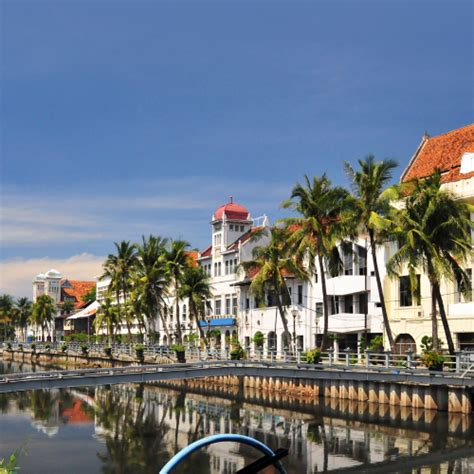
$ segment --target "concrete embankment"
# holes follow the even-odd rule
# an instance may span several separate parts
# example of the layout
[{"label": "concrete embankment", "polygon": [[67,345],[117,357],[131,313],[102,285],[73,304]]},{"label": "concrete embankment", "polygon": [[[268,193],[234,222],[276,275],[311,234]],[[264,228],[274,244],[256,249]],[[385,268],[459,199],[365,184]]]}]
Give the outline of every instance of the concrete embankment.
[{"label": "concrete embankment", "polygon": [[182,387],[184,385],[192,389],[211,389],[217,393],[225,393],[231,391],[236,395],[245,393],[271,393],[275,397],[284,396],[305,399],[312,399],[322,397],[329,400],[343,400],[382,405],[390,407],[407,408],[442,411],[451,413],[472,414],[474,410],[474,389],[468,386],[432,385],[413,383],[399,383],[364,380],[319,380],[302,378],[298,379],[291,379],[276,377],[250,377],[225,376],[221,377],[209,377],[193,380],[171,380],[164,383],[168,386]]},{"label": "concrete embankment", "polygon": [[135,357],[125,354],[115,354],[112,356],[107,356],[103,353],[91,352],[86,355],[82,353],[71,351],[64,352],[43,350],[39,351],[23,350],[25,351],[13,350],[4,350],[2,356],[4,361],[12,361],[38,364],[36,365],[52,366],[60,368],[74,368],[121,367],[142,362],[146,364],[166,364],[174,361],[166,357],[150,357],[146,356],[143,362]]}]

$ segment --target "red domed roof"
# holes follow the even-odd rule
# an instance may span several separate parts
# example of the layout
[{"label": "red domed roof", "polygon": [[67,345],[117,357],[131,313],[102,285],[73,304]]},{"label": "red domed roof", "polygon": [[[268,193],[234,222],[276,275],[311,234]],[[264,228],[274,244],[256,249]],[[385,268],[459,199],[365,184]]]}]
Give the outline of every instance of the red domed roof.
[{"label": "red domed roof", "polygon": [[247,220],[249,217],[249,211],[245,207],[235,203],[230,202],[221,206],[215,211],[214,216],[214,220],[222,219],[225,212],[225,214],[227,219],[236,220]]}]

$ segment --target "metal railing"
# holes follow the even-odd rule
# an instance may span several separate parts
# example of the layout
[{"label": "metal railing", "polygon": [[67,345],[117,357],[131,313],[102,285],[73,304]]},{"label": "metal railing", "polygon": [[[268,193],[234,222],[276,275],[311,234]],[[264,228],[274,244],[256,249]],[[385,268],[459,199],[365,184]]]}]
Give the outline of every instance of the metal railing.
[{"label": "metal railing", "polygon": [[[390,369],[396,371],[406,371],[429,372],[424,364],[420,355],[409,352],[405,354],[399,354],[388,352],[377,353],[368,351],[358,353],[347,349],[339,352],[331,350],[321,353],[318,363],[313,365],[320,368],[325,367],[338,368],[342,370],[379,369]],[[3,343],[0,347],[4,350],[11,346],[13,350],[34,351],[40,353],[63,353],[69,355],[82,355],[87,354],[92,357],[118,356],[126,355],[135,360],[137,355],[136,348],[137,344],[118,344],[65,342],[37,342],[29,344],[12,341]],[[255,362],[279,362],[289,364],[307,364],[306,351],[299,350],[295,353],[291,351],[261,350],[253,348],[245,348],[243,354],[238,354],[229,347],[214,347],[207,349],[188,346],[184,349],[186,361],[205,361],[234,360],[239,358]],[[446,372],[460,374],[464,377],[474,377],[474,351],[461,351],[453,355],[443,355],[444,360],[442,366],[437,368],[436,372]],[[176,361],[176,352],[169,347],[153,344],[142,344],[144,358],[155,362],[163,358]]]}]

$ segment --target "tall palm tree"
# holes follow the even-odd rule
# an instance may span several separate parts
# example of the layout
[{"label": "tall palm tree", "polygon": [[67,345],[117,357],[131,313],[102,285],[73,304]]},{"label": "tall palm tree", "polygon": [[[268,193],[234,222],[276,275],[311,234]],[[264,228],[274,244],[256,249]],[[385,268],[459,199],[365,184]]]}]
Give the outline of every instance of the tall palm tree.
[{"label": "tall palm tree", "polygon": [[149,327],[154,320],[159,316],[164,330],[168,340],[170,340],[170,335],[165,316],[165,299],[169,282],[169,277],[167,256],[166,249],[167,239],[150,235],[147,240],[143,235],[142,240],[142,244],[137,246],[137,261],[134,278],[136,287],[135,290],[138,298],[141,303]]},{"label": "tall palm tree", "polygon": [[118,316],[118,306],[113,304],[111,297],[106,297],[101,303],[98,309],[96,317],[94,323],[96,330],[96,334],[105,324],[106,330],[107,328],[108,343],[111,344],[114,342],[114,332],[119,326],[120,322]]},{"label": "tall palm tree", "polygon": [[399,274],[405,265],[407,266],[412,289],[419,292],[416,274],[422,269],[428,277],[431,288],[432,310],[432,335],[434,348],[439,349],[436,306],[438,306],[448,345],[449,352],[453,354],[455,350],[443,300],[440,290],[440,284],[443,279],[454,281],[466,293],[470,287],[469,277],[462,267],[472,253],[472,239],[470,231],[474,226],[469,213],[474,211],[474,207],[456,199],[448,192],[441,190],[441,174],[438,169],[432,176],[422,180],[417,180],[407,185],[398,187],[398,199],[404,199],[404,206],[400,209],[394,207],[392,219],[395,225],[395,233],[399,243],[399,248],[386,264],[390,275]]},{"label": "tall palm tree", "polygon": [[[285,275],[292,275],[303,280],[307,280],[308,275],[301,262],[301,260],[294,258],[289,245],[290,232],[284,228],[274,227],[270,229],[270,235],[271,239],[267,245],[254,247],[251,260],[241,263],[242,267],[247,271],[255,272],[250,288],[259,301],[264,301],[266,292],[274,295],[276,304],[285,333],[290,334],[288,327],[286,316],[286,308],[290,302],[289,292],[285,278]],[[293,349],[296,353],[295,341],[293,341]]]},{"label": "tall palm tree", "polygon": [[167,253],[167,266],[170,279],[174,287],[176,323],[177,331],[177,342],[181,344],[182,338],[179,309],[179,291],[184,272],[189,266],[189,243],[183,240],[173,240]]},{"label": "tall palm tree", "polygon": [[24,297],[19,297],[16,303],[17,310],[15,323],[23,332],[23,340],[26,341],[27,339],[27,334],[26,334],[28,322],[30,321],[32,314],[32,302],[28,298]]},{"label": "tall palm tree", "polygon": [[4,339],[7,340],[7,329],[8,325],[11,321],[12,317],[12,311],[14,306],[14,302],[13,297],[7,294],[0,295],[0,322],[2,322],[4,330]]},{"label": "tall palm tree", "polygon": [[198,328],[201,339],[207,345],[208,341],[204,334],[203,329],[199,323],[206,315],[206,302],[212,298],[212,292],[208,275],[204,271],[201,267],[188,267],[185,271],[181,284],[179,297],[183,299],[187,299],[189,308],[190,318],[194,320]]},{"label": "tall palm tree", "polygon": [[56,314],[56,306],[54,300],[48,295],[43,295],[39,296],[33,306],[32,316],[32,320],[36,325],[41,327],[42,333],[42,339],[44,342],[44,333],[47,325],[53,321]]},{"label": "tall palm tree", "polygon": [[[354,237],[356,232],[350,219],[345,216],[351,202],[351,198],[347,190],[339,186],[333,187],[325,174],[320,177],[315,176],[312,181],[306,175],[304,184],[296,184],[292,191],[290,199],[282,203],[282,207],[294,209],[301,217],[283,219],[292,233],[290,244],[294,247],[295,255],[301,259],[307,257],[309,273],[316,274],[316,261],[319,268],[323,299],[323,306],[324,328],[320,346],[322,350],[326,349],[329,321],[329,314],[326,281],[326,271],[332,276],[338,275],[342,267],[338,246],[345,239]],[[348,246],[343,245],[345,252],[349,251]]]},{"label": "tall palm tree", "polygon": [[123,241],[119,243],[114,242],[116,249],[116,255],[109,254],[104,264],[104,273],[101,278],[111,278],[110,290],[114,292],[118,309],[119,320],[125,320],[130,340],[132,339],[131,326],[131,318],[129,318],[126,303],[122,308],[121,299],[122,296],[124,304],[127,300],[128,295],[131,290],[131,275],[137,262],[136,246],[128,241]]},{"label": "tall palm tree", "polygon": [[377,162],[372,154],[363,159],[358,161],[359,170],[355,171],[348,162],[344,163],[345,169],[351,180],[354,194],[355,221],[361,225],[363,231],[368,233],[372,258],[385,329],[391,350],[395,350],[394,339],[387,312],[380,273],[376,254],[377,246],[380,242],[378,222],[388,214],[390,208],[388,195],[384,191],[392,177],[392,172],[398,165],[396,161],[389,159]]}]

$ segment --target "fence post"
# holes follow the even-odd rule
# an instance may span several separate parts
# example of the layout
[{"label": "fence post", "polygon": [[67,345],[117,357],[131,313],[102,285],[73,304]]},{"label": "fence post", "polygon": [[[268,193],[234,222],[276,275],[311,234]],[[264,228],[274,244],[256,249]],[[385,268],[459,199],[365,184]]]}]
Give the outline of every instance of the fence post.
[{"label": "fence post", "polygon": [[350,365],[350,348],[348,347],[344,350],[345,354],[345,361],[346,367],[349,367]]},{"label": "fence post", "polygon": [[463,356],[462,351],[457,351],[459,352],[455,352],[455,354],[456,360],[455,358],[456,366],[456,371],[457,373],[461,372],[461,368],[462,354]]},{"label": "fence post", "polygon": [[368,350],[365,351],[366,359],[365,364],[366,368],[369,368],[370,366],[370,351]]},{"label": "fence post", "polygon": [[391,353],[390,351],[386,351],[384,352],[385,358],[385,367],[388,368],[389,368],[390,364],[390,357]]},{"label": "fence post", "polygon": [[301,352],[298,351],[297,354],[297,363],[300,364],[301,362]]},{"label": "fence post", "polygon": [[329,365],[332,365],[333,361],[333,353],[334,349],[330,348],[327,350],[329,361]]},{"label": "fence post", "polygon": [[410,348],[406,353],[407,359],[407,368],[410,369],[412,368],[413,362],[413,352]]}]

